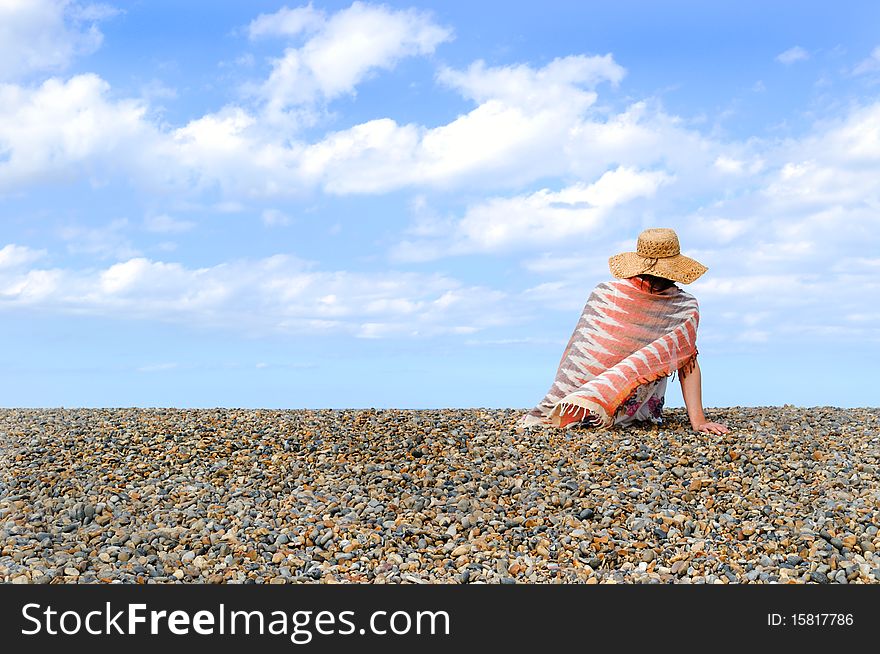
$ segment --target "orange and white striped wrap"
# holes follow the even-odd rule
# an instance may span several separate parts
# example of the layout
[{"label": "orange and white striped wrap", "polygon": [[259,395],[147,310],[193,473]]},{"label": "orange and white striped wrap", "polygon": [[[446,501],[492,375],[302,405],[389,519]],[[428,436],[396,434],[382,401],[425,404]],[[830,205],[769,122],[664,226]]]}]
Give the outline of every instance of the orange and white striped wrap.
[{"label": "orange and white striped wrap", "polygon": [[590,413],[597,415],[600,427],[611,427],[618,409],[638,386],[672,374],[679,369],[686,375],[693,367],[697,356],[696,336],[699,319],[699,307],[695,297],[676,286],[652,294],[646,283],[637,277],[600,283],[591,294],[561,359],[553,385],[540,403],[517,422],[522,427],[539,424],[566,427],[584,419]]}]

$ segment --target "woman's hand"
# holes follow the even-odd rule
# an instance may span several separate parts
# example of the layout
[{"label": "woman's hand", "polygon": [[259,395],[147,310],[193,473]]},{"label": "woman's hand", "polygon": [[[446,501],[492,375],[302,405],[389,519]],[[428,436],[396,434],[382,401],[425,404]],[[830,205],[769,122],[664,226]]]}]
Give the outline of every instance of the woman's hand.
[{"label": "woman's hand", "polygon": [[728,433],[729,429],[724,424],[708,421],[703,412],[701,394],[701,372],[698,360],[694,362],[693,370],[683,377],[679,370],[679,378],[681,385],[682,393],[692,427],[695,431],[720,435]]},{"label": "woman's hand", "polygon": [[708,421],[698,423],[692,423],[692,426],[695,431],[706,433],[711,433],[721,435],[729,432],[729,428],[725,424]]}]

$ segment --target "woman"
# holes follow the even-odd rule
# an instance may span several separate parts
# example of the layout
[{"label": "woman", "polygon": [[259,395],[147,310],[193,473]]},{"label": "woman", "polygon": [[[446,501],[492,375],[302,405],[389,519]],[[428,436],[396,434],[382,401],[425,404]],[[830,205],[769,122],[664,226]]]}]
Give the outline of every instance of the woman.
[{"label": "woman", "polygon": [[638,421],[661,422],[667,378],[678,371],[683,395],[691,425],[697,431],[721,435],[729,431],[725,425],[707,420],[702,407],[700,366],[697,360],[696,333],[699,320],[699,310],[697,300],[674,283],[692,283],[708,269],[701,264],[681,254],[677,234],[669,228],[652,228],[644,231],[638,236],[637,251],[618,254],[608,260],[615,281],[600,283],[590,295],[577,326],[562,356],[554,383],[543,400],[517,423],[522,427],[538,424],[566,427],[581,422],[597,427],[626,426]]}]

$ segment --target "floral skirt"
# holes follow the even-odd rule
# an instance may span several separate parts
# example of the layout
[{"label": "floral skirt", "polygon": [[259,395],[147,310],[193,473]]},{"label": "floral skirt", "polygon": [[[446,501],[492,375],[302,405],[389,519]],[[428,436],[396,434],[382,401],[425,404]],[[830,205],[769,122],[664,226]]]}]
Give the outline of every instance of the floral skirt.
[{"label": "floral skirt", "polygon": [[662,423],[662,411],[667,383],[667,376],[637,387],[630,396],[620,407],[615,415],[614,425],[627,426],[637,421],[647,421],[657,424]]}]

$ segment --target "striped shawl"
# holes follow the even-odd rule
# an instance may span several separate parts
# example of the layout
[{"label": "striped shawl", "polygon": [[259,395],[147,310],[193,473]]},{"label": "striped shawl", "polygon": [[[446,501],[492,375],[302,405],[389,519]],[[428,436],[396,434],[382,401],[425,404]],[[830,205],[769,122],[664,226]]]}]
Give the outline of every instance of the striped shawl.
[{"label": "striped shawl", "polygon": [[639,386],[669,375],[680,369],[686,375],[693,367],[697,356],[696,335],[699,319],[698,303],[694,297],[676,286],[651,294],[647,283],[637,277],[600,283],[591,294],[562,356],[554,382],[544,399],[517,423],[521,427],[539,424],[565,427],[584,419],[592,412],[602,427],[611,427],[618,409]]}]

